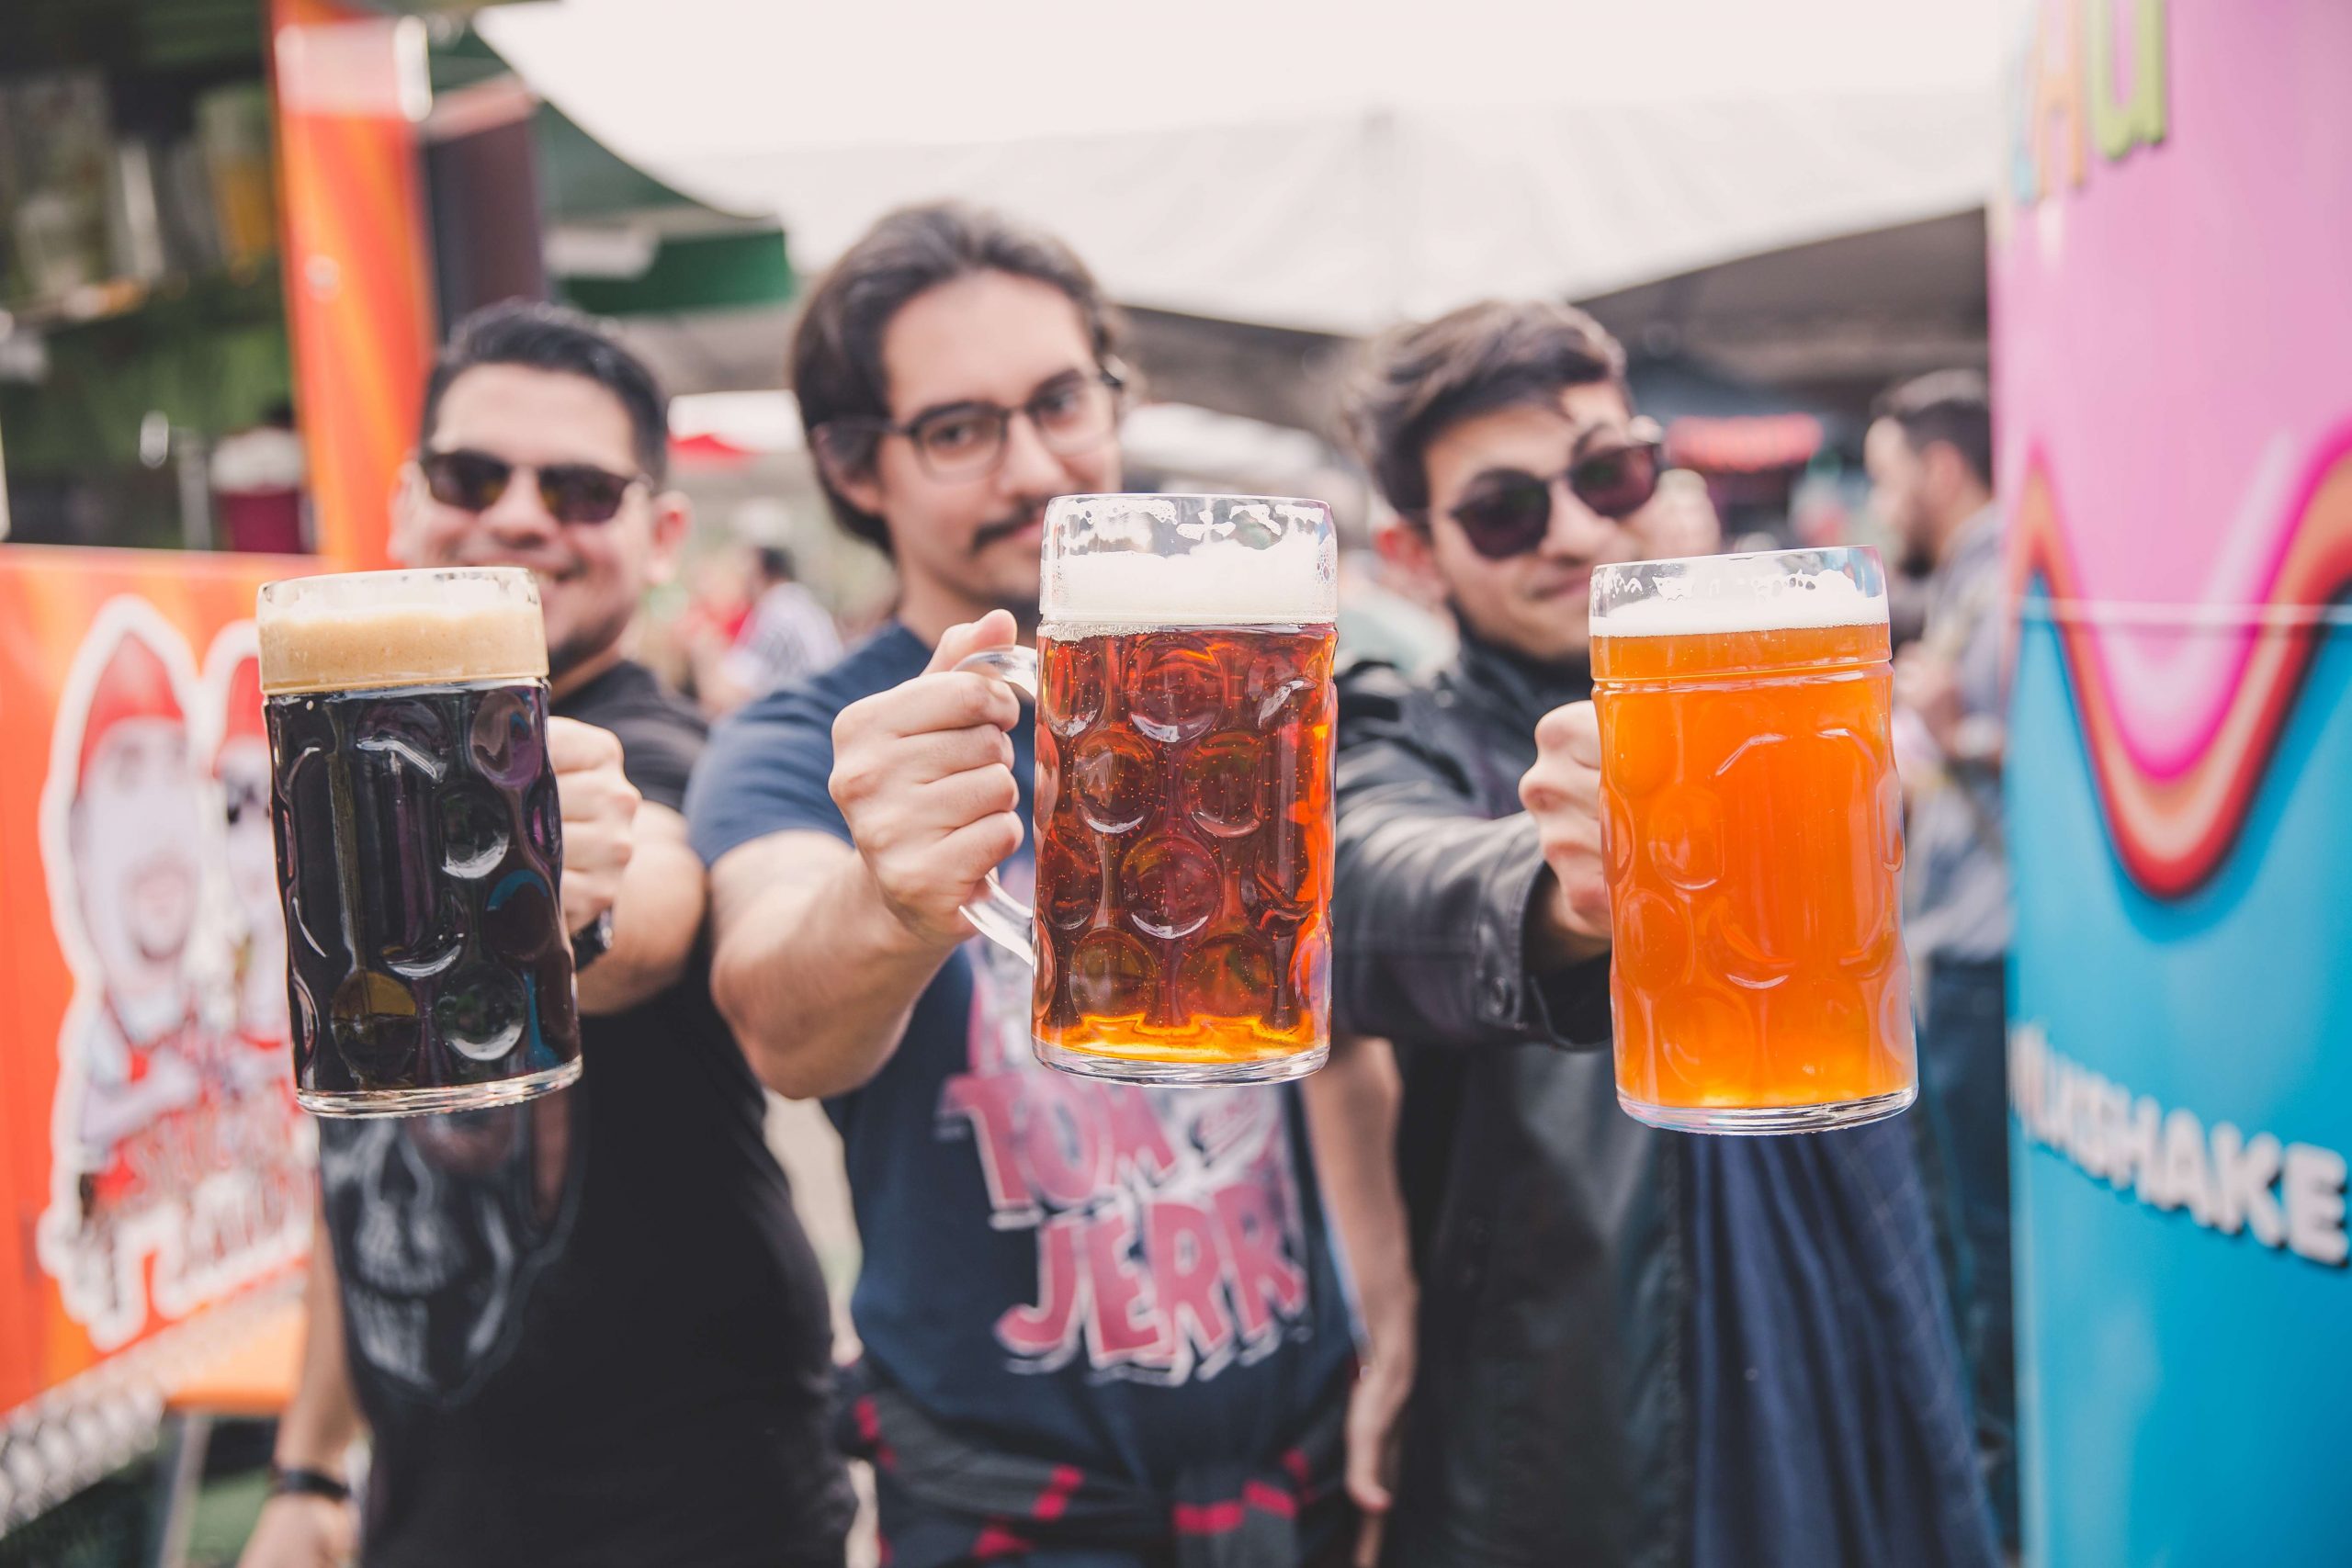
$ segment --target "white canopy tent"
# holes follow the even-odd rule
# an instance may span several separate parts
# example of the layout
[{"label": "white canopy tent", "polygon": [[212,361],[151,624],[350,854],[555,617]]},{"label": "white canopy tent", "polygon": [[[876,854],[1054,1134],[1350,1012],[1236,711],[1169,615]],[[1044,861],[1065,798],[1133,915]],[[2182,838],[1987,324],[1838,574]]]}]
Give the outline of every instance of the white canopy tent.
[{"label": "white canopy tent", "polygon": [[2009,6],[1975,0],[1534,0],[1193,1],[1185,6],[1063,0],[808,6],[743,0],[566,0],[483,11],[480,28],[536,88],[622,156],[714,205],[780,218],[800,268],[822,267],[874,218],[897,204],[952,195],[1004,207],[1065,235],[1125,302],[1191,315],[1351,335],[1495,292],[1586,297],[1727,259],[1980,206],[1996,172],[1998,66]]}]

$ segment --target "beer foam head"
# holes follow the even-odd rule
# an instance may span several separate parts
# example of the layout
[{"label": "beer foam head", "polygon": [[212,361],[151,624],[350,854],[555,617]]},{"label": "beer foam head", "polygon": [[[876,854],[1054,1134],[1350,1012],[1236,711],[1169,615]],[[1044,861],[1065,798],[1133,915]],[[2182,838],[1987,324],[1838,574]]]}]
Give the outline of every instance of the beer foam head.
[{"label": "beer foam head", "polygon": [[544,628],[536,586],[528,571],[518,568],[470,568],[339,574],[277,581],[261,589],[256,615],[262,686],[269,694],[465,682],[543,679],[548,671]]},{"label": "beer foam head", "polygon": [[1682,636],[1884,625],[1888,618],[1883,575],[1872,551],[1790,551],[1603,566],[1593,578],[1591,631],[1595,637]]},{"label": "beer foam head", "polygon": [[1051,626],[1099,628],[1324,624],[1337,615],[1337,548],[1328,508],[1318,502],[1241,498],[1136,495],[1061,498],[1049,508],[1042,598],[1043,615]]}]

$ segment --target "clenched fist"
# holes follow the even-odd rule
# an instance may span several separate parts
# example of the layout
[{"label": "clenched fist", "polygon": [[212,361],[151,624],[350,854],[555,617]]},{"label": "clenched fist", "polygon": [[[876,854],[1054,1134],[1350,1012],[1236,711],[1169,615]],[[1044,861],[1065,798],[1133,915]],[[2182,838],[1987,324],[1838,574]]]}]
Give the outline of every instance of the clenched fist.
[{"label": "clenched fist", "polygon": [[546,739],[558,789],[563,837],[563,863],[560,897],[566,932],[581,932],[614,907],[632,853],[634,821],[640,796],[623,774],[621,744],[610,731],[571,719],[550,717]]},{"label": "clenched fist", "polygon": [[1568,704],[1547,714],[1536,726],[1539,758],[1521,780],[1521,803],[1539,824],[1542,851],[1553,880],[1549,931],[1557,957],[1572,960],[1598,955],[1610,945],[1610,903],[1601,846],[1600,816],[1600,746],[1595,706],[1589,701]]},{"label": "clenched fist", "polygon": [[972,933],[959,910],[979,894],[984,877],[1019,847],[1023,831],[1009,730],[1021,719],[1018,698],[1002,681],[953,667],[975,652],[1012,644],[1016,626],[1009,613],[994,610],[977,623],[955,625],[943,636],[923,674],[854,704],[840,713],[833,728],[835,760],[829,787],[885,908],[909,932],[930,943],[949,947]]}]

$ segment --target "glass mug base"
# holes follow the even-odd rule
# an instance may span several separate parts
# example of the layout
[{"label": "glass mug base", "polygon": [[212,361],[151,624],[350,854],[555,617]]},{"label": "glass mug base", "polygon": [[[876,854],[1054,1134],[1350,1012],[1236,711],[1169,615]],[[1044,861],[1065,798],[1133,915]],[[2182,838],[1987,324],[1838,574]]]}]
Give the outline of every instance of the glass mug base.
[{"label": "glass mug base", "polygon": [[334,1091],[296,1090],[296,1098],[301,1108],[315,1114],[351,1118],[378,1118],[478,1111],[518,1104],[567,1087],[581,1077],[582,1061],[578,1058],[526,1076],[471,1085]]},{"label": "glass mug base", "polygon": [[1859,1126],[1891,1117],[1909,1107],[1917,1096],[1915,1085],[1880,1095],[1823,1104],[1757,1108],[1668,1106],[1646,1104],[1620,1090],[1619,1104],[1634,1119],[1657,1128],[1685,1132],[1738,1135],[1764,1135],[1826,1131]]},{"label": "glass mug base", "polygon": [[1235,1061],[1198,1062],[1118,1056],[1050,1043],[1032,1038],[1037,1059],[1050,1066],[1077,1076],[1150,1087],[1206,1087],[1276,1083],[1303,1077],[1324,1066],[1329,1055],[1329,1044],[1318,1044],[1289,1055]]}]

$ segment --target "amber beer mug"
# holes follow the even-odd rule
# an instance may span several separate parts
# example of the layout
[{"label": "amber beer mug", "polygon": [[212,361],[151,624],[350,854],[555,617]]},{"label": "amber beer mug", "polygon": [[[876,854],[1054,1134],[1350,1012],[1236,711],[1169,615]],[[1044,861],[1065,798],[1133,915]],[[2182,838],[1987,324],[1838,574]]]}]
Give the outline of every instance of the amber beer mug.
[{"label": "amber beer mug", "polygon": [[1894,1113],[1913,1101],[1917,1084],[1908,977],[1898,924],[1902,812],[1890,741],[1890,646],[1883,566],[1871,549],[1821,549],[1602,566],[1592,580],[1592,658],[1602,756],[1602,841],[1611,901],[1616,1067],[1620,1101],[1634,1118],[1657,1126],[1713,1133],[1784,1133],[1854,1125]]},{"label": "amber beer mug", "polygon": [[470,1110],[524,1100],[571,1083],[581,1072],[573,959],[560,915],[561,826],[553,768],[547,750],[547,653],[533,577],[519,568],[484,568],[346,574],[276,581],[260,590],[256,627],[273,770],[273,820],[286,920],[297,1099],[314,1113],[361,1116]]},{"label": "amber beer mug", "polygon": [[1316,1069],[1328,1056],[1336,539],[1329,509],[1319,502],[1216,496],[1101,495],[1057,498],[1046,510],[1039,649],[990,650],[966,660],[1037,696],[1035,911],[995,888],[966,912],[977,927],[1034,964],[1033,1041],[1041,1061],[1079,1075],[1159,1086],[1287,1080]]}]

